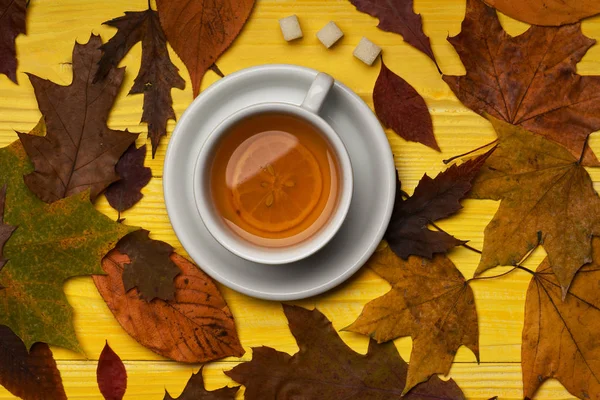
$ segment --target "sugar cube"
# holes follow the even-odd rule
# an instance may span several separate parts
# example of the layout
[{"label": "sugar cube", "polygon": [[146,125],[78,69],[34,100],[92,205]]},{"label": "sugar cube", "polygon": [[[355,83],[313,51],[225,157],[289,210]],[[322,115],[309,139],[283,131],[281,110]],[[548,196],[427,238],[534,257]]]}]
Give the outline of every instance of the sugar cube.
[{"label": "sugar cube", "polygon": [[326,48],[331,48],[336,42],[342,38],[344,34],[341,29],[332,21],[327,24],[317,33],[317,37]]},{"label": "sugar cube", "polygon": [[355,49],[353,55],[368,65],[371,66],[380,54],[382,50],[379,46],[376,45],[365,37],[363,37]]},{"label": "sugar cube", "polygon": [[299,21],[296,15],[292,15],[285,18],[279,20],[280,27],[283,34],[285,40],[289,42],[290,41],[304,37],[300,26]]}]

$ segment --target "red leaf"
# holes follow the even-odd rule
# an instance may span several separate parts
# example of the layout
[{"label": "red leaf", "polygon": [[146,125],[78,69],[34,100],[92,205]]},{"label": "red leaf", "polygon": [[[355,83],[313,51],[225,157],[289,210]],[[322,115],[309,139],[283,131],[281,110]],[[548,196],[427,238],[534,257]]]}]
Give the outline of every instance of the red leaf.
[{"label": "red leaf", "polygon": [[0,0],[0,74],[4,74],[15,83],[17,83],[16,73],[17,65],[15,38],[20,34],[25,34],[26,30],[26,0]]},{"label": "red leaf", "polygon": [[97,371],[97,380],[100,391],[106,400],[121,400],[126,392],[127,384],[127,373],[124,365],[120,358],[110,347],[107,341],[99,357]]}]

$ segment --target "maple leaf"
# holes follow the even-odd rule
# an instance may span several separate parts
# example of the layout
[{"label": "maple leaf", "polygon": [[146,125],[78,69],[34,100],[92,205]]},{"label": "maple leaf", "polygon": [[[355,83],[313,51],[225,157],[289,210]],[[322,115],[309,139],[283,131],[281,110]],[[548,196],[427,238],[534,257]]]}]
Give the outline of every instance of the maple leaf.
[{"label": "maple leaf", "polygon": [[108,21],[103,24],[117,28],[117,33],[105,44],[101,48],[103,52],[102,58],[98,62],[98,68],[94,78],[94,82],[102,80],[108,75],[112,68],[116,68],[123,58],[137,42],[142,42],[142,57],[140,69],[129,94],[144,94],[144,100],[142,122],[148,123],[148,134],[152,144],[152,155],[153,159],[162,136],[166,136],[167,121],[176,119],[172,105],[171,88],[185,89],[185,82],[178,72],[178,68],[173,64],[169,56],[166,37],[161,27],[157,12],[150,9],[141,12],[125,12],[125,16]]},{"label": "maple leaf", "polygon": [[190,1],[186,0],[157,0],[157,7],[161,24],[167,37],[168,41],[186,66],[191,77],[194,98],[199,94],[202,79],[207,70],[213,66],[218,57],[225,52],[239,34],[248,19],[256,0]]},{"label": "maple leaf", "polygon": [[[589,134],[600,129],[600,76],[579,76],[576,71],[576,65],[596,41],[583,36],[579,23],[558,28],[533,26],[524,33],[516,37],[509,36],[502,27],[494,9],[487,6],[480,0],[467,0],[467,11],[460,34],[448,39],[458,53],[467,71],[465,76],[443,76],[445,81],[463,104],[480,114],[486,113],[557,142],[566,147],[577,157],[581,154]],[[599,161],[588,146],[585,161],[587,165],[600,165]]]},{"label": "maple leaf", "polygon": [[41,111],[44,117],[47,130],[47,134],[43,137],[19,133],[19,137],[36,170],[25,176],[26,185],[42,200],[49,203],[90,189],[92,202],[108,185],[119,179],[114,168],[120,157],[135,140],[138,134],[109,129],[106,124],[108,116],[122,82],[125,69],[112,69],[103,83],[92,84],[92,78],[97,68],[96,64],[101,55],[100,47],[101,41],[99,36],[92,35],[87,44],[76,43],[73,52],[73,82],[68,86],[61,86],[33,75],[29,75]]},{"label": "maple leaf", "polygon": [[476,275],[496,266],[516,265],[530,251],[541,243],[548,254],[549,261],[565,294],[577,270],[583,265],[591,261],[591,236],[600,234],[600,199],[592,186],[592,181],[581,162],[562,146],[518,127],[490,117],[499,138],[499,142],[495,151],[487,160],[475,182],[469,196],[473,198],[501,200],[500,207],[492,220],[485,229],[483,251]]},{"label": "maple leaf", "polygon": [[518,20],[534,25],[556,26],[574,23],[591,16],[600,13],[600,4],[595,0],[530,0],[526,1],[512,0],[485,0],[486,3],[507,15]]},{"label": "maple leaf", "polygon": [[280,398],[299,398],[327,400],[352,399],[363,399],[378,400],[401,399],[412,400],[428,398],[445,399],[464,399],[462,392],[453,380],[443,381],[435,376],[425,383],[418,385],[402,398],[407,371],[407,364],[402,359],[393,343],[381,344],[370,341],[367,354],[363,355],[355,352],[342,341],[329,320],[318,310],[311,311],[295,306],[283,305],[290,329],[295,338],[300,350],[294,356],[266,347],[253,348],[253,361],[243,363],[224,373],[246,387],[245,396],[246,400],[256,400]]},{"label": "maple leaf", "polygon": [[413,10],[413,0],[350,0],[351,3],[360,11],[379,19],[378,28],[385,31],[400,34],[405,41],[428,56],[435,64],[440,74],[442,73],[436,60],[431,47],[430,39],[423,33],[422,19],[420,14],[416,14]]},{"label": "maple leaf", "polygon": [[172,302],[156,299],[150,303],[141,299],[137,289],[126,292],[123,283],[122,275],[126,264],[130,263],[129,257],[114,249],[104,258],[102,266],[107,276],[93,276],[96,286],[112,313],[126,331],[141,344],[156,353],[180,362],[197,363],[209,361],[228,356],[240,356],[245,353],[238,339],[232,314],[218,288],[211,279],[196,266],[176,253],[171,254],[171,260],[181,269],[181,274],[175,278],[175,298]]},{"label": "maple leaf", "polygon": [[4,259],[3,254],[3,250],[4,246],[16,228],[16,227],[4,223],[4,212],[6,193],[7,186],[5,184],[0,191],[0,270],[2,269],[8,260]]},{"label": "maple leaf", "polygon": [[16,71],[17,67],[15,40],[18,35],[26,33],[26,14],[27,0],[0,0],[0,73],[5,75],[15,83],[17,83]]},{"label": "maple leaf", "polygon": [[598,322],[600,318],[600,293],[598,289],[600,282],[600,240],[595,238],[593,242],[593,263],[585,266],[579,270],[563,302],[561,287],[547,259],[539,266],[530,283],[527,293],[525,309],[525,319],[522,338],[522,361],[524,392],[525,398],[532,398],[537,390],[544,381],[551,378],[559,380],[571,394],[582,399],[600,399],[600,346],[598,346]]},{"label": "maple leaf", "polygon": [[424,100],[410,84],[387,68],[382,59],[380,73],[375,85],[373,93],[373,99],[375,111],[379,119],[386,127],[394,130],[398,135],[407,140],[421,143],[438,151],[440,150],[433,133],[433,127],[431,116]]},{"label": "maple leaf", "polygon": [[141,191],[149,182],[152,176],[151,169],[144,166],[144,162],[146,153],[146,144],[137,149],[134,142],[122,156],[116,165],[116,171],[121,179],[111,184],[105,191],[105,195],[110,205],[119,212],[119,220],[120,218],[120,213],[131,208],[142,199],[143,195]]},{"label": "maple leaf", "polygon": [[174,278],[181,273],[179,267],[172,261],[170,257],[174,250],[172,246],[164,242],[150,239],[148,230],[139,230],[126,236],[117,243],[116,250],[128,256],[131,262],[124,265],[123,278],[124,290],[128,291],[137,286],[140,297],[148,301],[158,298],[165,300],[174,300],[175,294]]},{"label": "maple leaf", "polygon": [[127,373],[124,365],[121,359],[106,342],[98,360],[98,364],[96,373],[98,386],[105,399],[110,400],[122,400],[125,394],[127,386]]},{"label": "maple leaf", "polygon": [[203,366],[202,366],[197,374],[192,374],[181,395],[175,399],[165,390],[165,395],[163,400],[234,400],[239,388],[240,387],[225,387],[212,391],[206,391],[202,374]]},{"label": "maple leaf", "polygon": [[48,345],[44,343],[37,343],[33,345],[30,353],[18,336],[9,328],[5,326],[0,326],[0,384],[14,395],[26,400],[67,400],[60,374],[52,353]]},{"label": "maple leaf", "polygon": [[439,174],[433,179],[425,174],[418,184],[412,196],[405,200],[398,180],[396,198],[392,216],[385,235],[385,239],[396,254],[405,259],[412,255],[417,255],[428,258],[432,258],[434,253],[444,253],[453,247],[466,243],[442,231],[432,231],[428,229],[428,225],[440,219],[448,217],[462,209],[460,202],[467,194],[471,188],[472,183],[491,151],[458,166],[454,165]]},{"label": "maple leaf", "polygon": [[372,270],[391,284],[393,288],[383,296],[372,301],[366,305],[358,319],[344,330],[369,335],[378,342],[386,342],[400,337],[411,336],[413,343],[405,392],[435,374],[448,374],[455,354],[461,345],[467,346],[479,361],[478,322],[473,293],[461,273],[445,255],[437,255],[431,261],[414,256],[405,261],[395,255],[389,248],[385,247],[374,254],[367,264]]},{"label": "maple leaf", "polygon": [[34,342],[43,342],[79,352],[83,352],[77,341],[72,320],[73,312],[62,289],[66,280],[72,277],[102,272],[101,263],[102,257],[116,244],[119,239],[135,229],[112,221],[94,208],[89,199],[89,192],[82,192],[49,205],[41,201],[24,185],[23,176],[31,171],[32,167],[20,142],[16,142],[0,150],[0,180],[7,183],[6,204],[4,218],[7,223],[18,227],[4,247],[4,254],[10,260],[0,272],[0,282],[4,287],[0,292],[0,324],[9,326],[23,341],[28,349]]}]

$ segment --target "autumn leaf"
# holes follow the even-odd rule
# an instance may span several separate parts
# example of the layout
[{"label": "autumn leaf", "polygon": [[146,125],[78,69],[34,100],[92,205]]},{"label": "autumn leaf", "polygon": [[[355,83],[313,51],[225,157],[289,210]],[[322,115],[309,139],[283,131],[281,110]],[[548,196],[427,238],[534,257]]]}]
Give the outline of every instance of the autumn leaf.
[{"label": "autumn leaf", "polygon": [[577,270],[583,265],[592,261],[591,236],[600,234],[600,199],[594,189],[589,175],[578,159],[574,157],[563,147],[542,137],[528,132],[524,129],[490,117],[498,136],[499,142],[496,150],[488,159],[474,183],[470,198],[501,200],[500,207],[492,220],[485,229],[483,251],[476,275],[496,266],[516,265],[530,251],[541,243],[548,254],[549,262],[565,294]]},{"label": "autumn leaf", "polygon": [[387,68],[382,59],[380,73],[375,85],[373,95],[374,108],[379,119],[387,128],[391,128],[400,136],[406,140],[421,143],[435,150],[440,151],[433,132],[433,127],[431,116],[424,100],[410,84]]},{"label": "autumn leaf", "polygon": [[425,383],[418,385],[402,398],[407,371],[407,365],[400,356],[393,343],[381,344],[370,341],[367,354],[363,355],[355,352],[342,341],[329,320],[318,310],[311,311],[295,306],[283,305],[284,311],[289,323],[290,329],[295,338],[300,350],[294,356],[266,347],[253,348],[253,361],[243,363],[224,373],[245,386],[245,400],[258,400],[280,398],[293,398],[328,400],[353,399],[385,400],[396,399],[416,400],[429,398],[444,399],[464,399],[462,392],[452,380],[444,381],[435,376]]},{"label": "autumn leaf", "polygon": [[413,341],[413,347],[408,367],[406,391],[435,374],[448,374],[455,354],[461,345],[467,346],[479,361],[478,322],[473,293],[460,272],[446,256],[438,255],[429,260],[414,256],[405,261],[395,255],[389,248],[385,247],[374,254],[367,264],[372,270],[391,284],[392,288],[388,293],[368,303],[357,320],[345,330],[371,336],[379,343],[389,341],[400,337],[411,336]]},{"label": "autumn leaf", "polygon": [[185,0],[157,0],[157,6],[161,24],[167,37],[168,41],[186,66],[191,78],[194,97],[198,95],[204,74],[227,49],[239,34],[249,17],[254,6],[255,0],[192,1]]},{"label": "autumn leaf", "polygon": [[106,342],[106,343],[100,355],[96,372],[98,385],[100,391],[106,400],[122,400],[125,394],[127,386],[127,373],[124,365],[121,359]]},{"label": "autumn leaf", "polygon": [[44,343],[37,343],[33,345],[30,352],[18,336],[5,326],[0,326],[0,384],[14,395],[26,400],[63,400],[67,399],[60,374],[52,353],[48,345]]},{"label": "autumn leaf", "polygon": [[166,136],[167,120],[176,118],[172,105],[171,88],[185,89],[185,82],[178,72],[178,68],[173,64],[169,56],[166,37],[161,27],[157,12],[150,9],[142,12],[125,12],[125,16],[108,21],[103,24],[117,28],[117,33],[105,44],[101,48],[103,52],[102,56],[98,62],[98,68],[95,74],[94,83],[105,79],[113,68],[116,68],[122,59],[136,43],[142,41],[142,57],[140,69],[129,94],[144,94],[144,99],[142,122],[148,123],[148,136],[151,140],[152,146],[152,155],[153,159],[162,136]]},{"label": "autumn leaf", "polygon": [[229,356],[240,356],[245,353],[239,341],[232,314],[214,282],[196,266],[174,252],[170,259],[181,269],[181,274],[175,278],[175,300],[167,302],[157,299],[149,303],[141,298],[136,288],[126,293],[123,282],[124,265],[131,262],[128,256],[115,249],[104,258],[102,266],[108,276],[93,276],[94,281],[100,293],[111,311],[124,329],[141,344],[158,354],[180,362],[195,363],[205,362]]},{"label": "autumn leaf", "polygon": [[146,144],[137,149],[134,142],[121,157],[115,168],[120,180],[113,183],[106,189],[105,194],[110,205],[119,212],[119,219],[121,212],[129,209],[143,198],[141,191],[149,182],[152,176],[151,169],[144,166],[144,162],[146,154]]},{"label": "autumn leaf", "polygon": [[0,191],[0,270],[2,269],[8,260],[4,259],[3,254],[3,250],[4,246],[16,228],[16,227],[4,223],[4,212],[6,193],[7,186],[5,184]]},{"label": "autumn leaf", "polygon": [[525,309],[525,320],[522,339],[522,359],[524,394],[525,398],[532,398],[543,382],[548,379],[558,379],[570,393],[582,399],[600,399],[600,347],[598,343],[598,321],[600,321],[600,293],[598,289],[600,282],[600,240],[595,238],[593,242],[593,263],[585,266],[579,270],[563,302],[561,286],[547,259],[539,266],[530,283],[527,293]]},{"label": "autumn leaf", "polygon": [[394,252],[399,256],[406,259],[411,255],[417,255],[431,259],[435,253],[445,253],[450,249],[465,242],[457,239],[443,231],[430,231],[427,226],[435,221],[451,216],[462,209],[460,202],[467,194],[471,188],[472,182],[492,151],[459,165],[454,165],[439,174],[434,179],[425,174],[417,186],[412,196],[407,199],[403,199],[403,193],[400,188],[400,182],[397,183],[396,199],[390,223],[385,234],[385,238]]},{"label": "autumn leaf", "polygon": [[26,14],[27,0],[0,0],[0,74],[4,74],[15,83],[17,83],[16,71],[17,67],[15,40],[18,35],[26,33]]},{"label": "autumn leaf", "polygon": [[106,125],[109,113],[122,82],[125,69],[112,69],[103,83],[93,84],[92,79],[97,68],[96,64],[101,55],[100,47],[101,41],[99,36],[92,35],[87,44],[76,43],[73,52],[73,82],[68,86],[61,86],[33,75],[29,75],[41,111],[44,117],[48,133],[44,137],[19,133],[19,137],[36,170],[25,176],[26,185],[43,201],[50,203],[90,189],[92,202],[109,184],[119,179],[114,167],[121,156],[136,139],[137,134],[109,129]]},{"label": "autumn leaf", "polygon": [[[467,71],[465,76],[444,76],[444,79],[463,104],[480,114],[486,113],[557,142],[569,149],[575,157],[579,157],[589,134],[600,129],[600,76],[581,76],[577,74],[576,65],[596,41],[583,36],[579,23],[558,28],[533,26],[524,33],[516,37],[509,36],[502,27],[494,9],[487,6],[480,0],[467,0],[467,11],[460,34],[448,39],[458,53]],[[585,160],[586,165],[600,165],[599,161],[588,147]]]},{"label": "autumn leaf", "polygon": [[0,272],[0,285],[5,286],[0,292],[0,324],[9,326],[23,341],[28,349],[36,342],[43,342],[83,353],[76,337],[72,320],[73,312],[62,289],[66,279],[77,276],[102,273],[101,262],[103,256],[116,244],[119,239],[135,229],[112,221],[94,208],[89,199],[89,192],[82,192],[49,205],[38,199],[24,184],[23,176],[33,170],[20,141],[0,149],[0,181],[8,184],[4,217],[6,223],[18,227],[5,245],[4,254],[10,260]]},{"label": "autumn leaf", "polygon": [[225,387],[212,391],[206,391],[202,374],[203,367],[201,367],[198,373],[192,375],[182,393],[179,397],[173,398],[166,390],[165,393],[164,400],[234,400],[239,389],[239,387]]},{"label": "autumn leaf", "polygon": [[379,23],[378,28],[385,31],[400,34],[405,41],[428,56],[435,64],[441,75],[441,72],[432,50],[430,40],[423,32],[422,19],[420,14],[416,14],[413,10],[413,0],[350,0],[351,3],[360,11],[379,19]]},{"label": "autumn leaf", "polygon": [[525,1],[519,0],[484,0],[489,5],[496,8],[503,13],[513,18],[533,25],[556,26],[574,23],[591,16],[600,13],[600,3],[596,0],[529,0]]},{"label": "autumn leaf", "polygon": [[126,236],[117,243],[116,250],[129,257],[130,263],[124,264],[123,278],[124,290],[128,291],[136,287],[141,298],[149,302],[156,298],[164,300],[174,300],[175,294],[174,278],[181,273],[179,267],[172,261],[170,257],[174,250],[172,246],[164,242],[150,239],[148,230],[139,230]]}]

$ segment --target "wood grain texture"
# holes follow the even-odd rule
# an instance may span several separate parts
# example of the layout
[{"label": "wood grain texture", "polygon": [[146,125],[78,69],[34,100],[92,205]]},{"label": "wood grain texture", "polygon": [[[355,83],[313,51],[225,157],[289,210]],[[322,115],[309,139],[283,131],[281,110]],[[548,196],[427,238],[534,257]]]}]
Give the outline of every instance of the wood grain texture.
[{"label": "wood grain texture", "polygon": [[[371,93],[379,71],[378,65],[369,68],[351,55],[361,37],[365,36],[382,47],[388,67],[408,81],[424,97],[432,115],[435,135],[443,152],[439,153],[420,144],[405,142],[390,131],[388,137],[393,148],[404,189],[411,193],[424,172],[434,176],[444,168],[442,160],[493,140],[495,136],[490,124],[460,104],[442,80],[430,59],[404,42],[400,36],[377,30],[377,19],[356,11],[348,0],[258,0],[256,8],[242,34],[218,62],[220,69],[226,74],[251,66],[269,63],[289,63],[307,66],[329,73],[355,91],[372,107]],[[146,8],[146,0],[121,1],[117,0],[34,0],[28,12],[28,35],[17,38],[19,58],[19,87],[0,75],[0,147],[16,139],[15,131],[29,131],[40,118],[32,88],[22,73],[29,72],[65,85],[70,83],[72,72],[69,64],[74,41],[86,42],[92,30],[106,41],[115,31],[100,24],[127,11],[140,11]],[[139,345],[124,332],[103,302],[90,278],[76,278],[65,284],[67,296],[75,311],[76,332],[88,359],[63,349],[53,348],[70,400],[102,399],[96,385],[95,372],[97,360],[106,339],[125,362],[129,377],[127,399],[162,399],[166,387],[173,396],[178,396],[193,371],[200,367],[169,362]],[[475,364],[473,354],[461,347],[450,374],[463,389],[469,399],[486,399],[497,395],[504,399],[519,399],[522,395],[520,347],[525,295],[529,279],[528,274],[516,272],[499,280],[475,282],[473,286],[480,322],[480,348],[482,365]],[[248,351],[243,359],[251,359],[250,347],[266,344],[290,353],[298,351],[279,304],[252,299],[221,287],[236,319],[242,344]],[[308,307],[318,306],[338,329],[348,325],[359,315],[364,304],[389,290],[389,285],[370,271],[364,270],[330,293],[296,303]],[[442,70],[449,74],[462,74],[465,70],[446,37],[459,33],[465,7],[465,0],[415,0],[415,11],[423,15],[424,26]],[[185,254],[171,228],[162,197],[162,166],[168,140],[163,140],[153,161],[148,154],[146,164],[152,168],[153,179],[143,191],[144,199],[122,215],[129,224],[142,226],[152,232],[152,237],[172,244],[178,252]],[[139,68],[142,48],[138,44],[120,65],[127,66],[125,81],[109,120],[110,128],[142,132],[137,146],[145,142],[147,127],[138,123],[142,113],[142,96],[126,96]],[[482,247],[484,227],[497,209],[497,202],[468,200],[458,215],[438,225],[477,248]],[[304,38],[289,45],[282,39],[277,19],[296,13],[302,24]],[[232,368],[238,360],[233,358],[206,366],[205,373],[207,387],[211,390],[232,382],[220,371]],[[316,31],[333,19],[346,34],[334,49],[326,50],[316,38]],[[183,63],[171,53],[187,84],[185,91],[173,90],[175,112],[179,116],[192,100],[191,85]],[[450,257],[466,277],[472,276],[479,261],[478,254],[457,248]],[[600,74],[600,47],[595,45],[578,66],[579,74]],[[539,394],[539,399],[563,399],[571,396],[555,382],[547,382]],[[366,352],[367,340],[359,335],[342,331],[341,337],[357,351]],[[583,22],[584,34],[600,39],[600,17]],[[526,30],[525,24],[502,17],[502,23],[511,35]],[[396,341],[403,358],[409,360],[411,344],[409,338]],[[96,206],[112,218],[118,217],[102,196]],[[534,269],[545,255],[539,249],[527,263]],[[202,82],[204,89],[219,78],[209,71]],[[600,171],[590,170],[596,189],[600,189]],[[600,135],[592,135],[591,146],[600,151]],[[15,398],[0,387],[0,400]],[[168,127],[169,136],[175,124],[171,120]]]}]

